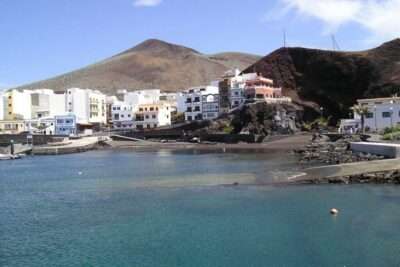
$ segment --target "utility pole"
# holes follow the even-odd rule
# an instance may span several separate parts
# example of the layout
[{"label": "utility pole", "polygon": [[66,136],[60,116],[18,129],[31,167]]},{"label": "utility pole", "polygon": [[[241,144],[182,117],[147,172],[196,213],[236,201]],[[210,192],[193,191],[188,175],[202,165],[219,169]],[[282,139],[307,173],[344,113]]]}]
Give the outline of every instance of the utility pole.
[{"label": "utility pole", "polygon": [[286,48],[286,31],[284,27],[283,32],[283,34],[284,48]]}]

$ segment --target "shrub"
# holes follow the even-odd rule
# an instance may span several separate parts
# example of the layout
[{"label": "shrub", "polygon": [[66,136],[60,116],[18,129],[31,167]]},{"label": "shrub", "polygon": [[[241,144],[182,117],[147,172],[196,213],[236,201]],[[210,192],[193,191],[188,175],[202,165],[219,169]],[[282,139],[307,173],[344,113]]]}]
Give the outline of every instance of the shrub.
[{"label": "shrub", "polygon": [[229,134],[233,134],[234,132],[234,127],[233,126],[229,124],[230,125],[227,125],[224,129],[225,133]]},{"label": "shrub", "polygon": [[388,133],[387,133],[382,136],[382,140],[387,140],[385,141],[393,140],[400,141],[400,131],[396,131],[398,132],[390,133],[392,132]]}]

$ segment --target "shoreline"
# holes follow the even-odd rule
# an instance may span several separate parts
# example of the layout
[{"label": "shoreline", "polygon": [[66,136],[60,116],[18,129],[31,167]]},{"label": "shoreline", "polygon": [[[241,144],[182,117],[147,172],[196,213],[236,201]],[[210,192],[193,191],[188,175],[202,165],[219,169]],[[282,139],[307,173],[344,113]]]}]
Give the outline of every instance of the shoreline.
[{"label": "shoreline", "polygon": [[292,136],[283,137],[277,140],[270,141],[263,143],[254,143],[250,144],[246,143],[232,144],[218,143],[214,144],[210,144],[177,142],[165,143],[149,141],[138,142],[132,141],[112,141],[110,147],[105,147],[100,149],[107,150],[125,150],[148,151],[150,152],[159,150],[182,151],[203,151],[205,152],[220,151],[226,152],[245,151],[264,152],[289,153],[296,151],[294,150],[303,149],[308,143],[311,135],[307,133],[299,133]]}]

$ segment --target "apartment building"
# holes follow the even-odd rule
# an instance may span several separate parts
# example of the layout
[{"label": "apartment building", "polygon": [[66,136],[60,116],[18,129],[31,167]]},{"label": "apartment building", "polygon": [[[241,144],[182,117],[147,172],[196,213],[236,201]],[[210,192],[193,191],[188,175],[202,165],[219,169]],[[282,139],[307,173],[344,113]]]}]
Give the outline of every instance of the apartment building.
[{"label": "apartment building", "polygon": [[226,71],[222,76],[222,80],[218,82],[219,94],[219,98],[220,114],[227,113],[232,109],[236,108],[242,105],[245,101],[245,97],[246,81],[257,77],[257,74],[255,73],[240,74],[240,70],[236,69]]},{"label": "apartment building", "polygon": [[154,103],[152,104],[143,104],[138,106],[138,110],[135,114],[134,128],[137,130],[149,129],[158,127],[163,126],[171,125],[171,106],[167,103]]},{"label": "apartment building", "polygon": [[111,108],[111,115],[112,129],[117,130],[131,130],[135,128],[134,121],[135,116],[134,114],[137,110],[137,106],[132,106],[122,101],[115,101]]},{"label": "apartment building", "polygon": [[274,84],[272,79],[268,79],[261,76],[258,76],[254,78],[246,81],[246,86],[244,94],[246,100],[257,101],[263,101],[271,103],[291,102],[291,98],[282,96],[282,89],[273,86]]},{"label": "apartment building", "polygon": [[67,90],[65,99],[66,103],[66,108],[67,114],[72,114],[76,116],[76,122],[79,124],[93,124],[102,125],[106,124],[107,120],[106,103],[106,95],[96,90],[75,88],[71,88]]},{"label": "apartment building", "polygon": [[30,92],[26,90],[22,91],[14,90],[10,90],[6,92],[5,98],[3,95],[4,103],[5,110],[4,119],[9,120],[18,120],[29,119],[32,117],[31,100],[31,96]]},{"label": "apartment building", "polygon": [[202,86],[198,87],[194,87],[190,88],[186,91],[184,95],[185,101],[185,120],[188,121],[208,119],[216,119],[219,115],[219,111],[220,97],[218,91],[218,87],[214,86]]}]

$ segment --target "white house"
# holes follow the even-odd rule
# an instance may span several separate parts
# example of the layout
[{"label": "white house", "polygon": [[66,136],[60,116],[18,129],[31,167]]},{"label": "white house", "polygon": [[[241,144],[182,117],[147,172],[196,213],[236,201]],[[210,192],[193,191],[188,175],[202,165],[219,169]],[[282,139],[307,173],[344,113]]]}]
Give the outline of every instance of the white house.
[{"label": "white house", "polygon": [[161,94],[159,89],[147,89],[149,90],[145,90],[130,92],[128,92],[124,90],[119,92],[122,93],[123,91],[123,101],[132,106],[137,106],[143,104],[149,104],[158,103],[160,100],[160,96]]},{"label": "white house", "polygon": [[24,121],[25,125],[25,131],[27,131],[32,134],[40,134],[51,135],[55,134],[55,122],[54,118],[47,118],[43,119],[42,118],[38,119],[29,119]]},{"label": "white house", "polygon": [[[388,97],[385,98],[361,99],[357,100],[358,105],[362,106],[367,108],[369,112],[364,115],[364,127],[374,130],[381,130],[385,128],[395,126],[400,123],[400,97]],[[339,132],[350,132],[352,133],[361,130],[361,116],[355,112],[353,114],[353,119],[342,119],[341,124],[339,128]]]},{"label": "white house", "polygon": [[132,106],[122,101],[116,101],[111,107],[111,114],[112,128],[116,130],[131,130],[135,128],[134,125],[134,112],[137,111],[137,106]]},{"label": "white house", "polygon": [[156,127],[171,125],[171,109],[169,103],[154,103],[152,104],[144,104],[138,106],[138,110],[135,114],[135,119],[134,126],[136,130],[141,130],[145,129],[158,128]]},{"label": "white house", "polygon": [[194,87],[190,88],[186,91],[184,95],[185,101],[185,120],[188,121],[208,119],[216,119],[219,115],[219,100],[218,87],[214,86],[202,86],[198,87]]},{"label": "white house", "polygon": [[[388,98],[362,99],[357,100],[358,104],[369,109],[369,113],[365,115],[364,124],[365,127],[369,127],[371,129],[382,129],[388,127],[394,126],[400,123],[400,97],[392,97]],[[359,114],[355,113],[354,116],[355,119],[361,119]]]}]

